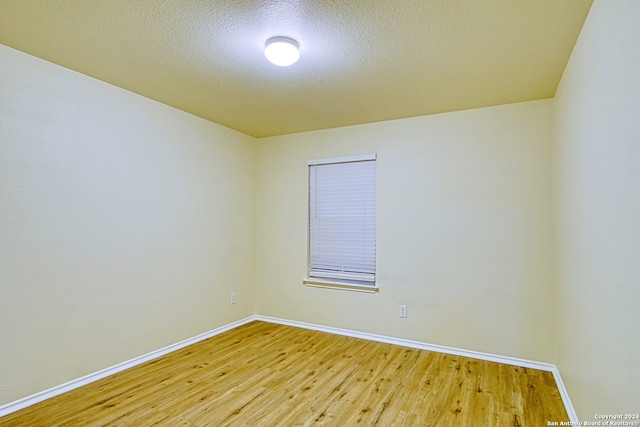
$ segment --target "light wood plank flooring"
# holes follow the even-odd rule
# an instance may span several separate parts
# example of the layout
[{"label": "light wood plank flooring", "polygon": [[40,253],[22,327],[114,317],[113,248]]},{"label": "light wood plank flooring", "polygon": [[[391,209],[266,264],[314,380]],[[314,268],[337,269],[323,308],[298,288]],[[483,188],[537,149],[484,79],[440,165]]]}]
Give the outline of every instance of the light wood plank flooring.
[{"label": "light wood plank flooring", "polygon": [[263,322],[253,322],[125,371],[0,418],[0,426],[80,426],[331,426],[546,426],[548,421],[568,420],[553,375],[547,372],[352,338]]}]

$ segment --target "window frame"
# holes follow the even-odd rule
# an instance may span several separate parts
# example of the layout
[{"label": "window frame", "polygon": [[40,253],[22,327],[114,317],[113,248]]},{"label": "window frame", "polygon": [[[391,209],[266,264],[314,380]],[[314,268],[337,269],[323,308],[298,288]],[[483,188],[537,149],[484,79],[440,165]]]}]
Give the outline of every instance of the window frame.
[{"label": "window frame", "polygon": [[[340,278],[323,277],[318,275],[312,275],[311,250],[312,252],[312,231],[311,216],[312,212],[311,189],[311,166],[318,166],[345,163],[366,162],[371,161],[375,162],[376,169],[373,184],[377,183],[377,154],[373,153],[371,154],[316,159],[307,161],[307,177],[308,181],[307,188],[308,192],[307,227],[308,234],[307,245],[307,275],[303,281],[304,285],[315,287],[373,293],[379,292],[378,283],[376,275],[377,269],[376,238],[377,230],[374,231],[374,266],[373,281],[368,281],[351,280]],[[375,201],[377,195],[374,191],[374,214],[377,219],[377,210],[375,206]]]}]

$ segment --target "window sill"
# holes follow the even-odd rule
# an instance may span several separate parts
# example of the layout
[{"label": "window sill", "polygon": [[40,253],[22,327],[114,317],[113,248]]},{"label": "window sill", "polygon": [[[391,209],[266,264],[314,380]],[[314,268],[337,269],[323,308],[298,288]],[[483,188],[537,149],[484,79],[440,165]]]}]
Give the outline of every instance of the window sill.
[{"label": "window sill", "polygon": [[350,291],[368,293],[377,293],[380,289],[375,285],[363,285],[346,282],[335,280],[316,278],[305,278],[302,283],[306,286],[330,289]]}]

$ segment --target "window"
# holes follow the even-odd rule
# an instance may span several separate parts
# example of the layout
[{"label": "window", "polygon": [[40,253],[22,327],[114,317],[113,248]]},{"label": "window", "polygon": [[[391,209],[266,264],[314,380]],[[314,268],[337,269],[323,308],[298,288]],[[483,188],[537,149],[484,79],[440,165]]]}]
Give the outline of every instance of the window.
[{"label": "window", "polygon": [[345,288],[375,288],[376,258],[376,154],[309,161],[309,278],[305,280],[305,284]]}]

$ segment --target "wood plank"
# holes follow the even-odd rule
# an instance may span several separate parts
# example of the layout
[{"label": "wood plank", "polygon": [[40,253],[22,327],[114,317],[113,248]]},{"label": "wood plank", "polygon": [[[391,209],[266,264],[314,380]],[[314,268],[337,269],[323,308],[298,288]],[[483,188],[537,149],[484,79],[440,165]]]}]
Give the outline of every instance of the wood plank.
[{"label": "wood plank", "polygon": [[12,426],[182,426],[186,427],[223,426],[343,426],[347,425],[388,426],[478,426],[484,425],[533,426],[546,425],[546,421],[569,420],[551,373],[457,356],[432,352],[263,322],[253,322],[230,331],[0,418],[0,427]]}]

